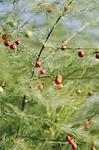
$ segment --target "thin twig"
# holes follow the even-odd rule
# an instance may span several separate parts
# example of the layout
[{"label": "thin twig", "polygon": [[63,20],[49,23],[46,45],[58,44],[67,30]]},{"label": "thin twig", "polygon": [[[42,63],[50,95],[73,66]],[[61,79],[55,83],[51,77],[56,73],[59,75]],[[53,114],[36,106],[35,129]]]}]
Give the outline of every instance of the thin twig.
[{"label": "thin twig", "polygon": [[[41,54],[45,47],[45,45],[51,34],[56,26],[60,20],[65,14],[65,13],[68,9],[68,5],[69,6],[72,4],[73,0],[72,0],[68,3],[67,7],[65,7],[62,13],[57,19],[55,23],[48,34],[45,40],[45,42],[42,46],[38,55],[36,61],[38,61],[41,55]],[[25,101],[26,97],[24,96],[21,108],[22,112],[23,111],[25,107]],[[19,123],[17,129],[16,136],[17,138],[20,128],[20,121],[19,119]],[[32,77],[34,75],[34,71],[33,70]]]},{"label": "thin twig", "polygon": [[[60,20],[65,14],[68,10],[68,8],[72,3],[74,0],[72,0],[66,5],[68,6],[64,7],[64,9],[60,16],[59,16],[54,24],[48,34],[43,45],[42,46],[37,57],[36,61],[38,61],[45,47],[45,45],[47,42],[53,31]],[[36,69],[34,69],[32,73],[32,78],[35,72],[34,70]]]},{"label": "thin twig", "polygon": [[[24,95],[21,107],[22,112],[23,111],[25,107],[25,102],[26,96]],[[16,132],[16,139],[19,133],[21,120],[19,117],[19,121],[18,126]]]},{"label": "thin twig", "polygon": [[[68,47],[65,49],[69,50],[67,49],[74,50],[78,50],[83,49],[84,50],[89,49],[93,49],[98,50],[99,48],[99,47]],[[61,49],[61,47],[57,47],[47,46],[45,48],[60,49]]]},{"label": "thin twig", "polygon": [[29,137],[25,136],[27,137],[23,136],[24,138],[28,138],[34,141],[47,142],[49,142],[59,144],[68,144],[68,142],[64,140],[65,141],[58,140],[54,140],[46,139],[42,139],[35,137],[31,137],[27,136]]},{"label": "thin twig", "polygon": [[77,34],[83,31],[86,27],[90,25],[90,23],[86,23],[86,24],[82,26],[82,27],[77,30],[79,31],[77,31],[70,36],[65,42],[64,40],[64,44],[66,42],[67,43],[73,39]]},{"label": "thin twig", "polygon": [[[57,140],[52,139],[54,140],[46,139],[42,139],[35,137],[23,136],[23,138],[27,138],[33,141],[46,142],[50,143],[55,144],[67,145],[69,143],[65,140],[59,140],[55,139]],[[78,141],[80,142],[76,142],[79,143],[87,143],[84,141]]]},{"label": "thin twig", "polygon": [[36,61],[38,61],[44,48],[45,48],[45,45],[49,38],[54,29],[60,20],[65,14],[65,13],[68,9],[68,5],[69,6],[72,4],[73,0],[71,0],[67,5],[67,7],[65,7],[62,13],[57,19],[50,31],[47,36],[44,43],[41,48]]}]

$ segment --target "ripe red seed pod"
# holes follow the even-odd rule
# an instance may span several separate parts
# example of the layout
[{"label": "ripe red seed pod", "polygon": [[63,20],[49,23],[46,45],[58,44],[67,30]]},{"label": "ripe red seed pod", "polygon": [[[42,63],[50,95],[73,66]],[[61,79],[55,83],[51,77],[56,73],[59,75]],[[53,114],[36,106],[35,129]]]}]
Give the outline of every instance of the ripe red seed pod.
[{"label": "ripe red seed pod", "polygon": [[99,59],[99,52],[96,53],[96,58]]},{"label": "ripe red seed pod", "polygon": [[46,72],[43,68],[41,71],[40,69],[40,74],[45,75],[46,73]]},{"label": "ripe red seed pod", "polygon": [[96,150],[94,146],[93,147],[92,145],[91,150]]},{"label": "ripe red seed pod", "polygon": [[9,40],[5,40],[4,44],[6,45],[4,46],[10,46],[10,41]]},{"label": "ripe red seed pod", "polygon": [[62,76],[61,75],[57,75],[55,78],[55,83],[57,84],[61,84],[62,82]]},{"label": "ripe red seed pod", "polygon": [[69,144],[74,145],[74,143],[73,139],[71,139],[67,142],[69,142]]},{"label": "ripe red seed pod", "polygon": [[57,77],[55,79],[55,83],[57,84],[61,84],[62,83],[62,79]]},{"label": "ripe red seed pod", "polygon": [[66,136],[66,140],[69,142],[71,139],[72,138],[68,135]]},{"label": "ripe red seed pod", "polygon": [[85,55],[85,53],[82,49],[80,52],[79,50],[78,56],[80,57],[84,57]]},{"label": "ripe red seed pod", "polygon": [[54,84],[54,87],[59,90],[63,88],[63,84]]},{"label": "ripe red seed pod", "polygon": [[10,45],[10,49],[16,49],[16,45],[15,44],[11,44],[13,45]]},{"label": "ripe red seed pod", "polygon": [[72,149],[75,150],[77,149],[77,146],[74,142],[72,145]]},{"label": "ripe red seed pod", "polygon": [[66,43],[62,43],[60,48],[62,49],[60,50],[66,50],[68,47]]},{"label": "ripe red seed pod", "polygon": [[37,67],[41,67],[42,63],[40,61],[36,61],[35,67],[36,66]]},{"label": "ripe red seed pod", "polygon": [[16,45],[20,45],[21,43],[21,41],[19,40],[17,40],[15,41]]}]

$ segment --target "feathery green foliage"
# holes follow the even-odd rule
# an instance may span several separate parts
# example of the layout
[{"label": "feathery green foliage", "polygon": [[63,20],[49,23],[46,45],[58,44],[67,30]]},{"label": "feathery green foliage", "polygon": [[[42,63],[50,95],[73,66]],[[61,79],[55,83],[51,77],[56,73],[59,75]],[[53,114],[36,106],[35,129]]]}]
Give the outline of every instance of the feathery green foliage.
[{"label": "feathery green foliage", "polygon": [[[99,4],[98,0],[89,0],[85,1],[81,0],[76,1],[66,0],[28,0],[2,0],[0,3],[0,41],[2,41],[0,44],[0,149],[3,150],[71,150],[72,148],[70,144],[66,140],[66,136],[70,135],[77,145],[77,150],[91,150],[91,146],[94,140],[96,150],[99,150],[99,61],[95,56],[97,51],[99,53],[99,17],[98,13],[99,9]],[[10,47],[5,46],[2,37],[6,31],[12,45],[17,39],[20,39],[22,43],[14,50],[10,49]],[[54,87],[54,82],[55,78],[59,73],[63,78],[63,88],[59,90]],[[79,50],[83,50],[85,52],[85,56],[81,59],[78,55]],[[42,62],[42,66],[39,68],[35,67],[35,63],[38,59]],[[63,40],[68,46],[65,50],[61,50],[61,47]],[[46,70],[46,75],[42,76],[39,72],[42,68]],[[93,91],[94,95],[90,96],[87,93],[91,90]],[[44,86],[43,90],[39,90],[38,85],[43,85]],[[88,118],[92,124],[86,125]],[[81,94],[77,94],[77,90],[81,90]],[[49,7],[52,12],[48,12]]]}]

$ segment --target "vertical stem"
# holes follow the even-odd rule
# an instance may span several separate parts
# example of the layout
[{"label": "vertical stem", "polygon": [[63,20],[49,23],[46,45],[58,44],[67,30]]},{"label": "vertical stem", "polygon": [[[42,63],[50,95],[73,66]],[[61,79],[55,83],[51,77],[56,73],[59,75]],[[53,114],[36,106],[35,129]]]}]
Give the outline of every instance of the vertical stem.
[{"label": "vertical stem", "polygon": [[[19,133],[21,121],[20,117],[19,120],[19,121],[16,132],[16,139]],[[24,95],[21,107],[22,112],[23,111],[25,107],[25,102],[26,96]]]},{"label": "vertical stem", "polygon": [[[48,34],[43,45],[42,46],[37,57],[36,61],[38,61],[41,55],[41,54],[45,47],[45,45],[49,38],[54,29],[60,20],[60,19],[66,14],[64,13],[68,11],[68,7],[71,5],[74,0],[70,0],[68,4],[66,5],[68,6],[65,6],[63,11],[60,16],[59,16],[54,24]],[[34,70],[32,73],[32,78],[34,74]]]}]

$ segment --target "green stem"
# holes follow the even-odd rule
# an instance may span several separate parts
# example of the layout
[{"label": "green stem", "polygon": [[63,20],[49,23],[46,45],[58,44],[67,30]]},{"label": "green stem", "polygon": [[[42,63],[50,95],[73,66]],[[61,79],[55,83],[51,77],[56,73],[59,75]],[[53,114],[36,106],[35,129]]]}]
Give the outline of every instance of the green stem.
[{"label": "green stem", "polygon": [[[56,26],[60,20],[65,14],[65,12],[69,11],[68,10],[68,6],[70,6],[74,0],[71,0],[67,5],[67,7],[64,7],[64,9],[60,16],[59,16],[54,24],[48,34],[43,45],[42,46],[37,57],[36,61],[38,61],[45,47],[45,45],[52,33]],[[35,72],[33,69],[32,76],[32,78]]]},{"label": "green stem", "polygon": [[[16,138],[17,138],[19,133],[21,121],[20,117],[19,120],[19,121],[16,132]],[[25,107],[25,102],[26,96],[24,95],[21,107],[22,112],[23,111]]]}]

